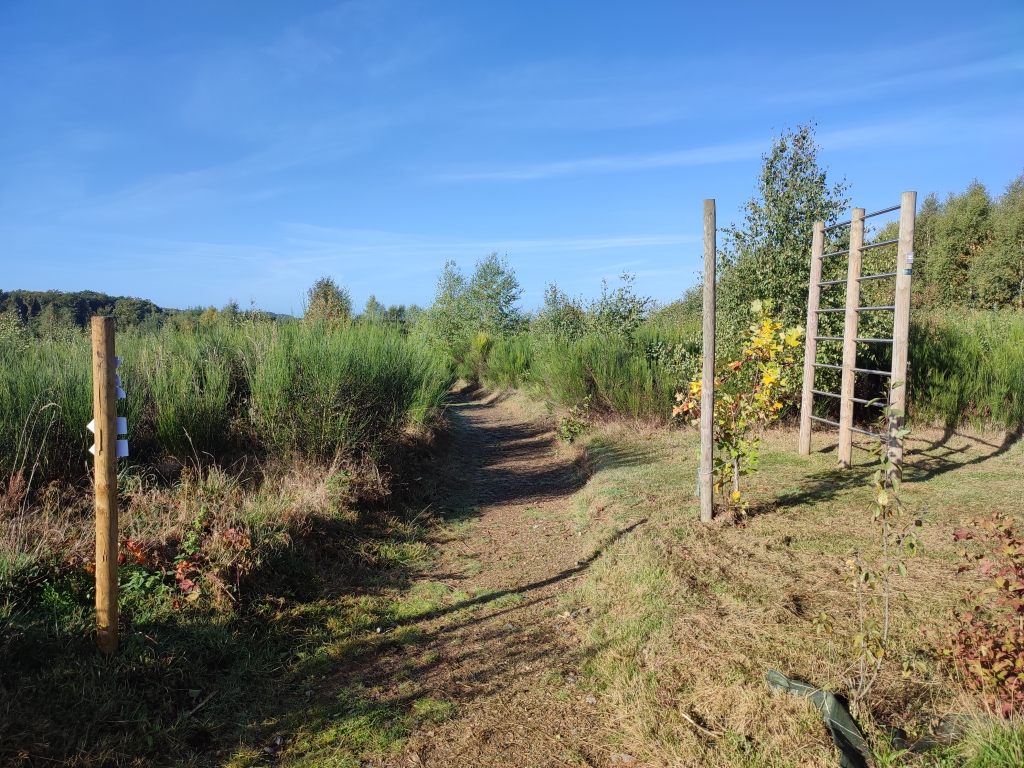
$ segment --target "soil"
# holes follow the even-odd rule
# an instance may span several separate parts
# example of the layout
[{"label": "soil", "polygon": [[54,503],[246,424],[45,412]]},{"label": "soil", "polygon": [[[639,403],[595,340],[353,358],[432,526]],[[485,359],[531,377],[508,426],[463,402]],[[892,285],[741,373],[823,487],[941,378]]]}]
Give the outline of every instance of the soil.
[{"label": "soil", "polygon": [[[526,420],[500,399],[461,396],[450,410],[456,438],[452,448],[456,471],[463,475],[463,488],[477,508],[472,524],[436,543],[440,555],[426,577],[471,594],[488,589],[486,596],[464,600],[457,610],[423,624],[427,639],[417,650],[437,659],[417,679],[420,692],[455,703],[457,716],[439,725],[425,725],[411,736],[406,753],[384,765],[469,766],[605,766],[612,757],[603,750],[605,725],[597,700],[582,683],[580,643],[573,625],[587,614],[567,611],[557,598],[572,589],[590,563],[572,526],[570,498],[586,479],[568,451],[559,448],[549,423]],[[477,603],[476,611],[466,611],[467,603]]]}]

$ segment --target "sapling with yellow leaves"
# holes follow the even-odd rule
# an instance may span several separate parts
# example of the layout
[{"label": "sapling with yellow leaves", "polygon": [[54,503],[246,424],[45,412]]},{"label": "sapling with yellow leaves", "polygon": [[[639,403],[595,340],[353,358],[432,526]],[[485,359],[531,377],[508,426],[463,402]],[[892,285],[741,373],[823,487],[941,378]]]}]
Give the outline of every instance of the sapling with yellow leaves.
[{"label": "sapling with yellow leaves", "polygon": [[[750,308],[755,321],[746,329],[741,356],[736,360],[716,366],[713,427],[716,459],[714,466],[715,490],[720,493],[731,484],[731,504],[741,505],[742,496],[738,478],[757,469],[761,430],[778,418],[787,400],[791,398],[799,382],[794,375],[796,361],[793,353],[800,344],[802,332],[800,328],[785,328],[771,313],[771,302],[754,301]],[[692,380],[687,391],[677,393],[673,415],[694,426],[699,426],[702,382]]]}]

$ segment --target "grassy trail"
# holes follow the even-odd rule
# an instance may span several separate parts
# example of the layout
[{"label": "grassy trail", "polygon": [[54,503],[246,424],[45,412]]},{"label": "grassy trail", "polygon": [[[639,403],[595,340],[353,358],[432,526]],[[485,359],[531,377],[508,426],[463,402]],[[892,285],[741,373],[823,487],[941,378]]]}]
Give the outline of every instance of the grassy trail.
[{"label": "grassy trail", "polygon": [[560,597],[573,588],[599,552],[585,549],[572,524],[568,504],[584,479],[568,455],[559,450],[549,428],[530,421],[493,399],[461,401],[450,410],[458,438],[453,459],[464,467],[464,493],[475,501],[476,514],[464,524],[446,528],[446,539],[437,542],[439,556],[421,584],[443,584],[447,589],[480,596],[457,602],[422,627],[431,639],[420,650],[436,660],[417,682],[434,697],[454,703],[459,716],[433,728],[412,734],[402,760],[434,766],[502,766],[516,764],[536,766],[604,765],[602,723],[594,698],[584,686],[577,634],[571,626],[579,617],[565,610]]}]

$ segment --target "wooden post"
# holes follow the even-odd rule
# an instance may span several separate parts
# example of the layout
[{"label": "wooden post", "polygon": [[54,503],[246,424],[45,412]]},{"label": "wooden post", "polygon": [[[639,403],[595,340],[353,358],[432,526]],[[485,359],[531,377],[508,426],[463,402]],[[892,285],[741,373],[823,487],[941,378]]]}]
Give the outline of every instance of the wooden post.
[{"label": "wooden post", "polygon": [[713,521],[713,458],[714,442],[713,437],[716,313],[716,208],[714,199],[706,199],[703,206],[704,243],[703,304],[703,357],[701,403],[701,425],[699,481],[700,499],[700,520],[705,523]]},{"label": "wooden post", "polygon": [[92,317],[94,427],[95,436],[96,565],[95,570],[97,643],[101,651],[107,654],[114,653],[118,644],[118,564],[117,441],[116,406],[117,400],[114,319],[109,317]]},{"label": "wooden post", "polygon": [[809,455],[811,444],[811,434],[813,403],[813,395],[817,342],[821,289],[822,259],[824,244],[824,223],[819,221],[814,224],[811,258],[808,300],[808,310],[805,340],[805,353],[798,451],[799,455]]},{"label": "wooden post", "polygon": [[889,404],[891,411],[888,421],[889,440],[887,450],[893,466],[892,473],[902,480],[903,440],[894,438],[894,433],[905,425],[907,394],[907,380],[910,302],[916,210],[916,191],[902,193],[897,254],[892,363]]},{"label": "wooden post", "polygon": [[865,208],[853,208],[852,213],[846,294],[842,369],[838,463],[845,468],[849,468],[852,463],[852,449],[853,403],[857,349],[858,310],[860,298],[860,284]]}]

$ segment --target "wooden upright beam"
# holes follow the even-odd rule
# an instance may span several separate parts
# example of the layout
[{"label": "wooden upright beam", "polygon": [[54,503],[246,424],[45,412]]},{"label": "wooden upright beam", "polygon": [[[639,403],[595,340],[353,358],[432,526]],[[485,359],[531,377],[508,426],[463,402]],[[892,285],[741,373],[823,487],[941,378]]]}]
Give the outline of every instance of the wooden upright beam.
[{"label": "wooden upright beam", "polygon": [[817,342],[821,290],[822,258],[824,243],[824,223],[819,221],[814,224],[811,258],[808,300],[808,310],[805,340],[805,355],[798,451],[799,455],[810,455],[813,402],[813,395]]},{"label": "wooden upright beam", "polygon": [[96,566],[95,571],[97,644],[102,652],[109,654],[116,650],[118,643],[118,572],[117,434],[116,411],[117,398],[114,319],[108,317],[92,317],[94,431],[95,437]]},{"label": "wooden upright beam", "polygon": [[916,211],[916,191],[902,193],[897,253],[892,366],[890,386],[888,430],[889,438],[887,449],[896,476],[902,479],[903,439],[895,439],[895,434],[905,423],[907,396],[907,377],[910,303]]},{"label": "wooden upright beam", "polygon": [[714,448],[713,431],[714,401],[716,311],[715,289],[716,285],[716,208],[714,199],[706,199],[703,210],[704,235],[703,312],[703,356],[701,406],[701,427],[699,483],[700,499],[700,521],[711,522],[713,515],[713,452]]},{"label": "wooden upright beam", "polygon": [[855,207],[852,211],[846,293],[842,370],[838,459],[840,466],[848,469],[852,463],[852,436],[855,374],[853,370],[856,366],[857,348],[858,310],[860,299],[860,285],[865,209]]}]

